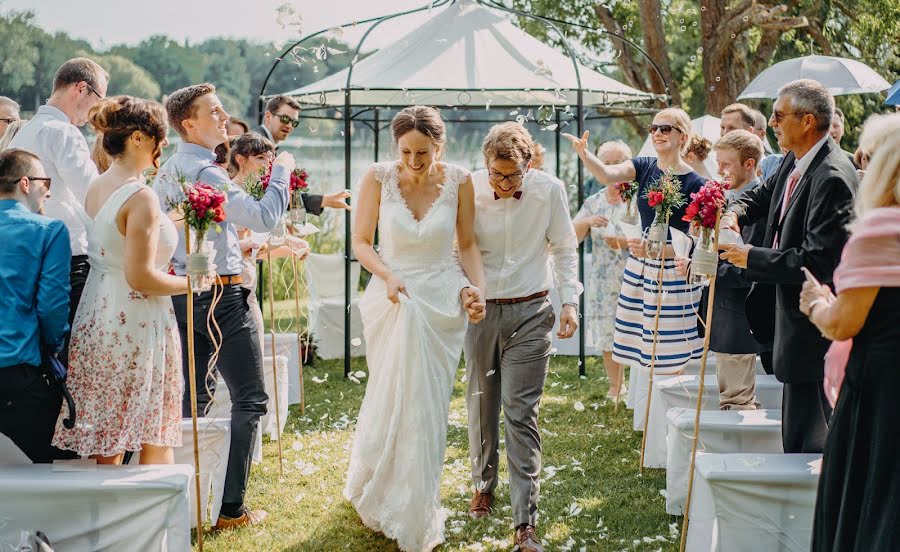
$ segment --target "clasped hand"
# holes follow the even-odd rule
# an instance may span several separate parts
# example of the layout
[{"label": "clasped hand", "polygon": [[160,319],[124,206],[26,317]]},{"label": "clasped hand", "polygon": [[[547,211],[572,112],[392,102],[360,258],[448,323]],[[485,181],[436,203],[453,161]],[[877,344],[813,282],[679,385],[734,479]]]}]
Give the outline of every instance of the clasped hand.
[{"label": "clasped hand", "polygon": [[460,299],[471,323],[477,323],[484,319],[486,312],[486,303],[481,290],[475,287],[467,286],[460,291]]}]

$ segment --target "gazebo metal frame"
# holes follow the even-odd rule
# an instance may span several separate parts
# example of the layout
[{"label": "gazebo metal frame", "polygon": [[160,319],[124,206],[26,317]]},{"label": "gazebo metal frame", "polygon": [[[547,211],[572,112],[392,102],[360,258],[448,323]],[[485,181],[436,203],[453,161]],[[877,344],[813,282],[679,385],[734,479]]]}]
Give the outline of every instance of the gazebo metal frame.
[{"label": "gazebo metal frame", "polygon": [[[582,135],[586,121],[633,115],[653,114],[659,109],[605,101],[603,105],[585,106],[578,58],[559,26],[564,26],[590,30],[621,41],[634,48],[646,58],[665,86],[665,95],[652,94],[650,99],[643,97],[638,102],[662,102],[670,106],[669,85],[656,63],[641,47],[623,36],[609,33],[604,29],[533,14],[502,5],[498,0],[436,0],[429,5],[363,20],[346,23],[336,27],[342,29],[371,23],[356,45],[352,55],[343,92],[344,98],[343,106],[322,104],[316,107],[304,107],[304,112],[340,108],[344,125],[344,149],[345,189],[351,189],[351,129],[354,121],[364,124],[374,132],[374,162],[379,160],[379,133],[390,124],[382,125],[379,110],[396,109],[398,105],[353,105],[352,96],[354,90],[352,81],[353,71],[367,38],[382,23],[404,16],[467,1],[491,9],[541,22],[558,35],[566,53],[573,63],[578,88],[565,90],[577,94],[574,116],[578,136]],[[350,335],[351,319],[350,306],[354,290],[350,278],[352,258],[350,216],[345,214],[345,259],[344,268],[345,290],[344,329],[344,376],[350,375],[351,341]],[[336,28],[330,27],[305,36],[291,45],[274,61],[261,86],[258,103],[258,122],[262,125],[265,101],[277,94],[266,95],[266,90],[269,80],[279,64],[299,46]],[[579,374],[585,376],[585,352],[584,301],[580,301],[579,314]],[[560,110],[556,110],[555,146],[556,174],[560,177],[561,157],[560,141],[563,124]],[[582,206],[584,199],[584,168],[579,158],[577,166],[578,207]],[[584,244],[579,246],[579,280],[584,282]],[[484,122],[495,123],[499,120],[472,119],[468,118],[453,120],[444,118],[449,122]],[[615,114],[587,116],[586,107]],[[442,88],[441,91],[458,91],[460,95],[477,90],[468,88],[452,89]],[[334,119],[328,116],[303,114],[305,119]],[[523,91],[517,88],[502,90],[491,88],[490,92]],[[472,109],[477,107],[461,103],[453,108]],[[438,90],[419,88],[409,92],[425,92]],[[539,107],[523,102],[518,108]]]}]

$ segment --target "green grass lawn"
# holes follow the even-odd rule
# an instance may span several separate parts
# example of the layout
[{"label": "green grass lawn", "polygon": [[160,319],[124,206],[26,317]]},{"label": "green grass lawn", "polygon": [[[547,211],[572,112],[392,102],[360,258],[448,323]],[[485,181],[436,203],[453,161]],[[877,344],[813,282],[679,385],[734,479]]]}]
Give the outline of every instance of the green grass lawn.
[{"label": "green grass lawn", "polygon": [[[605,397],[608,385],[600,360],[588,359],[586,380],[578,378],[576,358],[556,357],[552,360],[541,409],[541,425],[544,455],[538,532],[551,551],[678,550],[677,534],[670,525],[681,520],[665,514],[665,500],[660,491],[666,487],[664,470],[645,470],[642,477],[638,472],[640,433],[631,430],[631,412],[621,405],[617,413]],[[342,378],[342,361],[320,361],[306,372],[306,416],[300,416],[299,405],[293,405],[284,438],[284,477],[278,475],[276,442],[264,443],[264,463],[252,469],[247,504],[269,511],[269,518],[262,526],[206,536],[205,549],[212,551],[397,551],[393,542],[375,534],[362,525],[342,493],[357,412],[364,394],[365,378],[359,384]],[[442,504],[451,511],[446,527],[447,541],[439,550],[511,550],[512,525],[505,460],[501,450],[501,484],[496,492],[494,517],[479,521],[470,520],[465,514],[472,491],[469,473],[463,370],[458,370],[452,401],[446,460],[442,478]],[[364,359],[354,360],[354,370],[366,370]]]}]

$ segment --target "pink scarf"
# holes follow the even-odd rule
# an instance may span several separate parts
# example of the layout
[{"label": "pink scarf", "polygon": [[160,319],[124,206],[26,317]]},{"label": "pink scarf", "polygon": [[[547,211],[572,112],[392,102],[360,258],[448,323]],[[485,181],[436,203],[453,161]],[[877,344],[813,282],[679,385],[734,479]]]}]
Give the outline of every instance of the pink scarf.
[{"label": "pink scarf", "polygon": [[[835,290],[839,293],[846,289],[868,287],[900,287],[900,207],[886,207],[872,210],[856,223],[856,228],[843,251],[841,261],[834,273]],[[852,338],[842,341],[833,341],[825,357],[825,375],[824,388],[832,407],[835,405],[843,380],[853,343]]]}]

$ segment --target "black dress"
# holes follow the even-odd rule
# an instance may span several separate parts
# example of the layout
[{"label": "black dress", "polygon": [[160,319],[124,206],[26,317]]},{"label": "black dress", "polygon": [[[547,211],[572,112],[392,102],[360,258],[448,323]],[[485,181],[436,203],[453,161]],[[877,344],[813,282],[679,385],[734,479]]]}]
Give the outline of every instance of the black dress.
[{"label": "black dress", "polygon": [[900,288],[881,288],[863,327],[854,341],[844,380],[828,432],[816,505],[812,550],[818,552],[871,552],[900,550],[900,392]]}]

